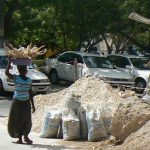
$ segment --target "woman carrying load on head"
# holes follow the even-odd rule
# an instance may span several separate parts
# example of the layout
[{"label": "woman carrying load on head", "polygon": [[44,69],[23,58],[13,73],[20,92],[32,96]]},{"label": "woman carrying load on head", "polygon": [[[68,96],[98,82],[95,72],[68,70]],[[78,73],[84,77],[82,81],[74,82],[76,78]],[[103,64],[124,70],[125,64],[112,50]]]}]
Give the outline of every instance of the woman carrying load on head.
[{"label": "woman carrying load on head", "polygon": [[8,131],[11,137],[20,139],[15,143],[22,144],[23,144],[22,137],[23,135],[24,137],[24,141],[28,144],[32,144],[33,142],[28,138],[29,132],[30,134],[32,124],[31,119],[31,105],[32,107],[33,114],[35,112],[35,108],[32,94],[31,85],[32,82],[30,78],[26,76],[27,72],[27,66],[25,65],[18,65],[17,67],[19,74],[20,75],[15,75],[10,73],[9,71],[11,67],[11,59],[9,59],[8,65],[7,65],[5,73],[9,78],[14,80],[15,88],[14,94],[13,97],[13,101],[10,110],[9,118],[8,123]]}]

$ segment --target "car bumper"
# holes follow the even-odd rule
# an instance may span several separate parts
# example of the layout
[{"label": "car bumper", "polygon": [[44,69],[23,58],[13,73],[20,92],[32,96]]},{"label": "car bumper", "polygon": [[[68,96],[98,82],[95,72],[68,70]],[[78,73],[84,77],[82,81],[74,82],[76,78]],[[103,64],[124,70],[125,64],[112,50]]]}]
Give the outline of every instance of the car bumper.
[{"label": "car bumper", "polygon": [[108,81],[105,80],[105,82],[110,84],[114,86],[122,86],[123,88],[123,86],[127,88],[133,88],[135,86],[135,82],[129,81],[128,82],[126,81],[127,82],[121,81],[110,81],[106,80]]},{"label": "car bumper", "polygon": [[[50,83],[40,83],[34,84],[33,82],[32,87],[32,89],[33,93],[48,92],[49,92],[50,88]],[[15,88],[14,83],[8,82],[7,81],[7,85],[6,83],[4,89],[5,91],[14,92]]]}]

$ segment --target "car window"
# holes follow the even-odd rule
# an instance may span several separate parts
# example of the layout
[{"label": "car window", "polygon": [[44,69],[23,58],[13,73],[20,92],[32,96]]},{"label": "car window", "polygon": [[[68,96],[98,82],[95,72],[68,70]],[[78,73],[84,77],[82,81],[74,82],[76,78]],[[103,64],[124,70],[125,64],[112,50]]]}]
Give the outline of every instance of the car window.
[{"label": "car window", "polygon": [[98,68],[109,69],[113,69],[114,68],[112,64],[111,64],[109,60],[104,57],[89,56],[84,56],[84,59],[86,64],[88,68]]},{"label": "car window", "polygon": [[62,54],[58,59],[58,61],[63,62],[63,63],[70,62],[72,59],[70,54],[68,53],[64,53],[66,54]]},{"label": "car window", "polygon": [[8,63],[8,57],[6,56],[0,56],[0,68],[6,68],[6,67]]},{"label": "car window", "polygon": [[83,63],[82,57],[80,55],[72,53],[66,53],[62,55],[58,58],[58,61],[60,61],[64,63],[74,64],[74,61],[76,58],[78,63]]},{"label": "car window", "polygon": [[107,58],[113,65],[118,66],[118,57],[116,56],[108,56]]},{"label": "car window", "polygon": [[150,60],[147,58],[130,58],[131,61],[134,67],[138,68],[136,69],[145,70],[150,70]]},{"label": "car window", "polygon": [[78,63],[82,63],[83,65],[83,60],[81,56],[77,54],[73,54],[72,52],[73,61],[74,60],[76,59]]},{"label": "car window", "polygon": [[122,57],[118,57],[118,63],[117,67],[124,68],[126,68],[127,65],[130,65],[130,63],[128,59],[129,58]]}]

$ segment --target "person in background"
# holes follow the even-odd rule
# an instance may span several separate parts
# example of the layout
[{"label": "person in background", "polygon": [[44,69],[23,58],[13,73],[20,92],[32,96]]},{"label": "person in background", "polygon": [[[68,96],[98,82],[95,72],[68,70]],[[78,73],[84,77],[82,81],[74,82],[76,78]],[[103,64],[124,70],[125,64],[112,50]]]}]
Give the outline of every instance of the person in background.
[{"label": "person in background", "polygon": [[28,136],[31,130],[32,123],[31,120],[31,105],[33,114],[35,111],[35,109],[31,87],[32,80],[28,77],[26,76],[27,72],[27,66],[25,65],[18,65],[17,67],[19,74],[20,75],[11,74],[9,71],[11,67],[11,59],[9,59],[8,65],[7,65],[5,73],[10,79],[14,80],[15,88],[14,94],[13,97],[13,101],[10,110],[8,122],[8,131],[9,135],[13,138],[17,138],[20,139],[16,142],[15,143],[19,144],[23,144],[22,136],[23,137],[24,135],[24,142],[26,142],[28,144],[32,144],[33,142],[34,141],[30,140]]}]

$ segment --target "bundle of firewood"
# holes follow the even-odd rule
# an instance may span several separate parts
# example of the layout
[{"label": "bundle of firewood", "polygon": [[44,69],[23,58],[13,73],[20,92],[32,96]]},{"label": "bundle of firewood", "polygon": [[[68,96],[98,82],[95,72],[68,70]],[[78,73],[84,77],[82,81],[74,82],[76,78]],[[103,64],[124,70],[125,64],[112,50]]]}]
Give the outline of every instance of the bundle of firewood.
[{"label": "bundle of firewood", "polygon": [[43,47],[45,47],[44,45],[40,47],[35,46],[37,45],[32,46],[32,44],[30,44],[26,47],[22,47],[18,48],[13,47],[10,43],[8,47],[6,46],[5,45],[5,50],[4,50],[6,55],[11,58],[28,58],[32,59],[40,55],[41,55],[45,54],[47,50]]}]

